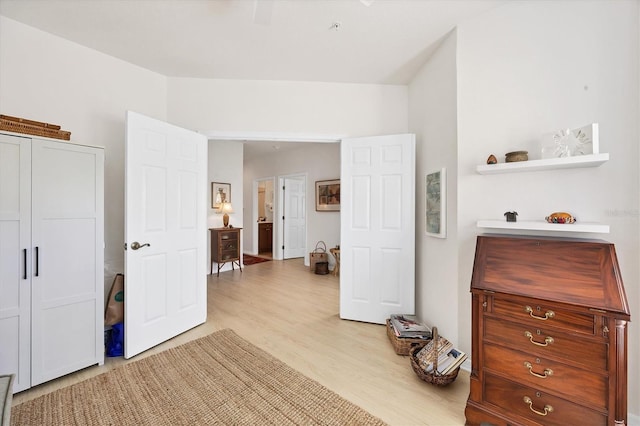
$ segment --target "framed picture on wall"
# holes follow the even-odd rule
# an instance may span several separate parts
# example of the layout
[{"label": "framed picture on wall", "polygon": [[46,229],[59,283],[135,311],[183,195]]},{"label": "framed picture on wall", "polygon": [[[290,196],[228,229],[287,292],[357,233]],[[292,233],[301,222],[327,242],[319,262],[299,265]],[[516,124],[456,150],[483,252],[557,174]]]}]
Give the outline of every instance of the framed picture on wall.
[{"label": "framed picture on wall", "polygon": [[211,196],[212,208],[216,210],[220,209],[222,203],[230,203],[231,199],[230,184],[226,183],[212,182]]},{"label": "framed picture on wall", "polygon": [[340,180],[338,179],[332,180],[316,181],[316,189],[315,193],[316,197],[316,211],[340,211]]},{"label": "framed picture on wall", "polygon": [[440,170],[426,175],[425,197],[426,201],[426,217],[426,233],[428,235],[440,238],[446,238],[446,168]]}]

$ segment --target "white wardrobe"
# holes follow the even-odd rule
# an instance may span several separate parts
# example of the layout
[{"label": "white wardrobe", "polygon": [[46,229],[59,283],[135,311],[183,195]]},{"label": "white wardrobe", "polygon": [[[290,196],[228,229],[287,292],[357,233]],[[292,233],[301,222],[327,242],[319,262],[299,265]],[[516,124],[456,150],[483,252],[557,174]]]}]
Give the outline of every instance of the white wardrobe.
[{"label": "white wardrobe", "polygon": [[0,132],[0,374],[15,373],[14,393],[88,366],[104,363],[104,271],[104,149],[50,139]]}]

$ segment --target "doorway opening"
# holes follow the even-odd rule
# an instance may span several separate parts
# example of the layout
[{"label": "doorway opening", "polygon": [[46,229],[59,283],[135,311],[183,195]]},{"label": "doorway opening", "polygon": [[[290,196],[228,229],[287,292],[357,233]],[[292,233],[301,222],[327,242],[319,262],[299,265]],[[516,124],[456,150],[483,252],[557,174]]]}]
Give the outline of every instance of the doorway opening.
[{"label": "doorway opening", "polygon": [[252,228],[253,236],[253,251],[260,257],[273,258],[274,236],[273,228],[275,211],[274,200],[275,177],[268,177],[270,178],[256,179],[253,183],[253,215],[253,224]]}]

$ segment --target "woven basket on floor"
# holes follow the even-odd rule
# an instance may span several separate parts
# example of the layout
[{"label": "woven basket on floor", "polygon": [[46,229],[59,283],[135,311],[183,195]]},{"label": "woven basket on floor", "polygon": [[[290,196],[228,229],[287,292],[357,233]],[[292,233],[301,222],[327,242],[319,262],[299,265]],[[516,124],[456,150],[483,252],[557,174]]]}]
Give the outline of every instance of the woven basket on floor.
[{"label": "woven basket on floor", "polygon": [[421,348],[431,340],[412,338],[399,338],[395,335],[394,331],[389,319],[386,319],[386,327],[387,335],[396,353],[396,354],[406,356],[410,354],[410,350],[415,347]]},{"label": "woven basket on floor", "polygon": [[[421,348],[422,347],[415,347],[410,349],[410,360],[412,368],[418,377],[422,380],[437,386],[445,386],[450,384],[457,378],[460,367],[449,373],[444,375],[439,373],[437,370],[438,357],[434,355],[434,363],[432,372],[425,372],[419,364],[416,357]],[[437,345],[434,345],[434,350],[437,354],[437,347],[439,342],[439,338],[437,328],[433,326],[432,331],[433,340],[434,338]]]}]

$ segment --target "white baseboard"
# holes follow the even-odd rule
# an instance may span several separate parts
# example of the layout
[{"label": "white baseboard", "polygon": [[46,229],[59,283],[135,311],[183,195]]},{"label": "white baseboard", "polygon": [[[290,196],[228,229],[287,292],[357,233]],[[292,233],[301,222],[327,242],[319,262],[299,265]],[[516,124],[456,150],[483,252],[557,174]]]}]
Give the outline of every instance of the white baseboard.
[{"label": "white baseboard", "polygon": [[460,367],[461,369],[470,373],[471,371],[472,364],[471,363],[471,359],[469,358],[463,362]]}]

